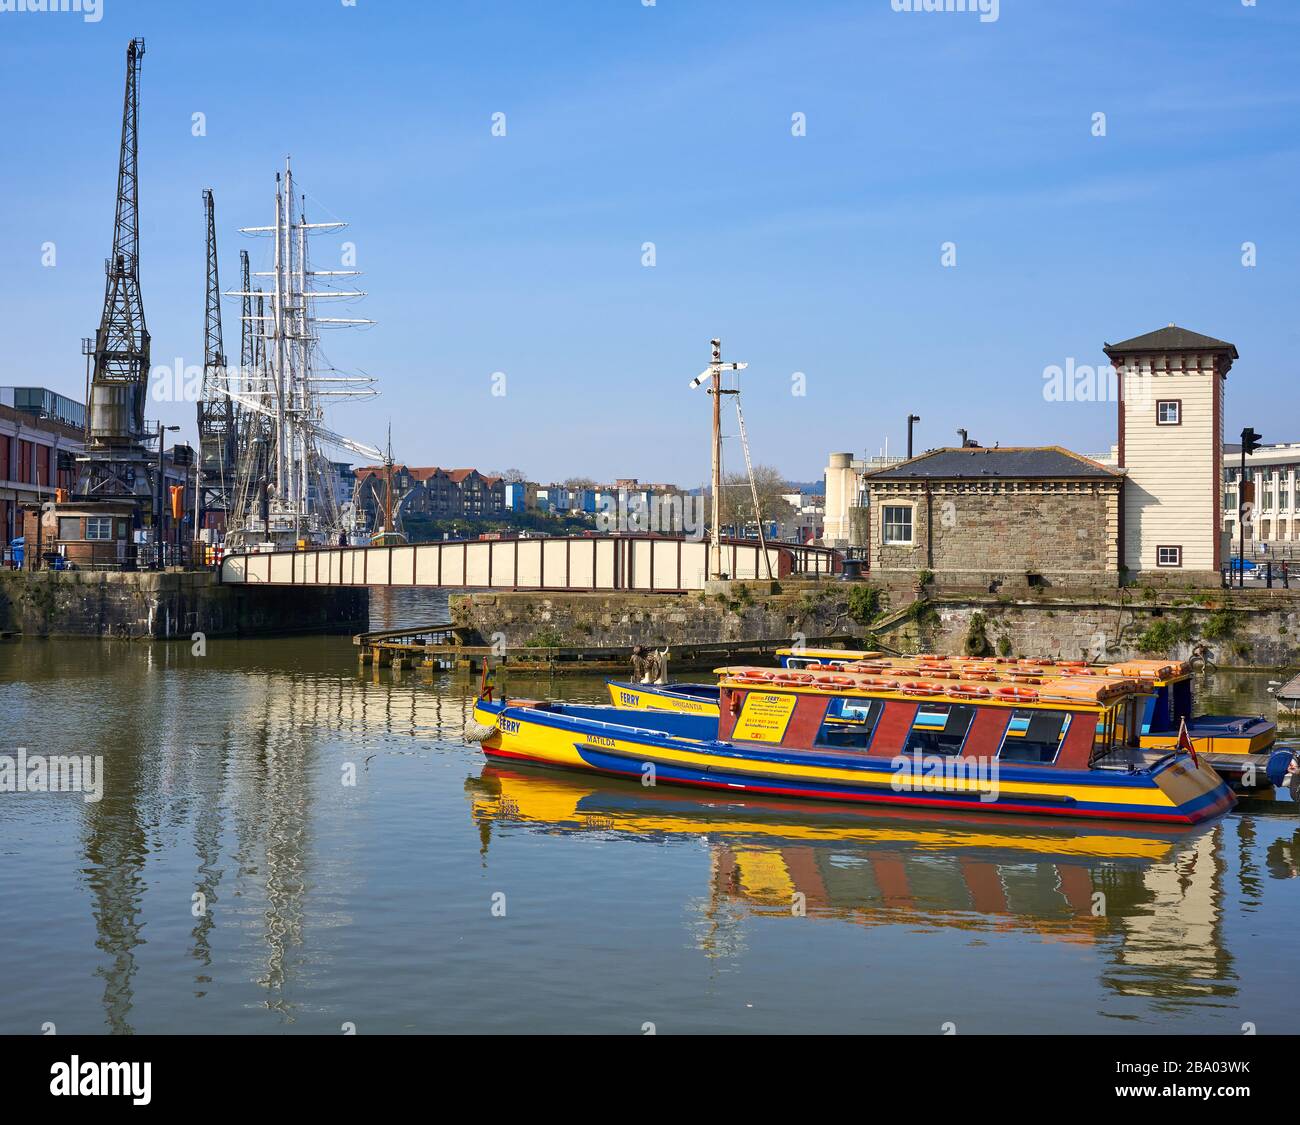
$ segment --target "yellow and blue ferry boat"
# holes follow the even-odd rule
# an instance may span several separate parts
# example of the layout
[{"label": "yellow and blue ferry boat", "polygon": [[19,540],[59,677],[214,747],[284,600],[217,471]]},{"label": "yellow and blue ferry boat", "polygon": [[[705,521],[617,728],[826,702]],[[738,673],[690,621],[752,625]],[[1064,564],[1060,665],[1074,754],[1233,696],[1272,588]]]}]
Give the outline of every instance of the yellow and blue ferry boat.
[{"label": "yellow and blue ferry boat", "polygon": [[528,700],[478,701],[474,714],[488,758],[641,779],[647,785],[677,785],[760,795],[881,805],[1193,824],[1232,808],[1236,798],[1220,776],[1187,744],[1166,754],[1139,746],[1138,717],[1145,690],[1137,680],[1112,676],[1037,676],[1034,684],[982,680],[973,675],[947,679],[869,674],[860,668],[824,671],[736,667],[720,669],[718,716]]},{"label": "yellow and blue ferry boat", "polygon": [[[1270,754],[1277,736],[1277,724],[1260,716],[1194,715],[1192,669],[1188,662],[1150,659],[1125,661],[1093,667],[1082,661],[1029,660],[1005,658],[953,658],[931,655],[889,657],[877,651],[791,648],[776,651],[780,667],[797,670],[832,671],[856,669],[878,674],[904,675],[968,676],[983,680],[1032,683],[1045,675],[1072,676],[1107,675],[1138,680],[1147,693],[1139,717],[1138,746],[1151,749],[1168,749],[1175,743],[1184,724],[1195,752],[1208,758],[1217,771],[1235,785],[1248,790],[1280,784],[1274,775],[1284,774],[1289,763],[1300,758],[1292,748]],[[614,707],[665,710],[696,714],[717,714],[719,694],[718,685],[678,683],[650,685],[609,680],[608,687]]]}]

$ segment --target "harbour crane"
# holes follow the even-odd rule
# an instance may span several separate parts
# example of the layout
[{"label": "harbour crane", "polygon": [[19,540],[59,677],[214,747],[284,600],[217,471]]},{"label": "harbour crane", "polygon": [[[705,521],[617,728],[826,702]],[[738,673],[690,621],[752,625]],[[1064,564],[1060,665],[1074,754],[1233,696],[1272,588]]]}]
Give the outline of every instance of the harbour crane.
[{"label": "harbour crane", "polygon": [[[233,402],[227,393],[229,382],[224,351],[220,301],[221,295],[217,257],[214,196],[210,187],[202,191],[206,222],[206,268],[203,381],[197,416],[200,449],[199,526],[207,524],[209,513],[220,512],[223,516],[230,509],[237,444],[236,416]],[[245,340],[241,345],[241,353],[248,346]]]},{"label": "harbour crane", "polygon": [[140,73],[145,47],[143,38],[132,38],[127,47],[126,74],[112,253],[105,263],[106,285],[101,320],[89,352],[92,357],[85,450],[78,458],[78,492],[96,498],[131,496],[149,500],[154,494],[153,461],[143,446],[146,440],[144,410],[150,364],[150,337],[146,324],[140,286],[139,261],[138,133]]}]

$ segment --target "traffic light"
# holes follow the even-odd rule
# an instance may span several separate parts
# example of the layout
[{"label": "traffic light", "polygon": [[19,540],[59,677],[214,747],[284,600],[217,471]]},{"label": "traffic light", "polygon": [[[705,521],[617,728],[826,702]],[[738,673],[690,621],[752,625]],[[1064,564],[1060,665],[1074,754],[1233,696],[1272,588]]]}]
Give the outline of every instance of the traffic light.
[{"label": "traffic light", "polygon": [[1242,454],[1250,454],[1256,451],[1260,446],[1262,438],[1252,427],[1247,427],[1242,430],[1241,434]]}]

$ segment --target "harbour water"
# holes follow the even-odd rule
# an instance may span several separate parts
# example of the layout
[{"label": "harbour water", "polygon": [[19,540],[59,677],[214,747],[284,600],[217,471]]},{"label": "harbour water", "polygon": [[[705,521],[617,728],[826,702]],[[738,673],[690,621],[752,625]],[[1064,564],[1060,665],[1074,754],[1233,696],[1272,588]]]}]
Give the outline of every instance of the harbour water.
[{"label": "harbour water", "polygon": [[[359,669],[347,637],[209,641],[202,656],[189,645],[56,641],[0,645],[1,754],[102,754],[104,795],[0,793],[0,961],[5,971],[0,1032],[287,1032],[610,1032],[903,1032],[1174,1032],[1300,1032],[1293,990],[1295,937],[1300,924],[1300,816],[1243,811],[1188,832],[1034,821],[877,813],[709,796],[491,766],[461,736],[477,685],[464,675]],[[1272,713],[1266,677],[1219,674],[1203,687],[1205,708]],[[436,594],[377,597],[374,627],[438,619],[443,608]],[[601,680],[510,681],[511,694],[604,699]]]}]

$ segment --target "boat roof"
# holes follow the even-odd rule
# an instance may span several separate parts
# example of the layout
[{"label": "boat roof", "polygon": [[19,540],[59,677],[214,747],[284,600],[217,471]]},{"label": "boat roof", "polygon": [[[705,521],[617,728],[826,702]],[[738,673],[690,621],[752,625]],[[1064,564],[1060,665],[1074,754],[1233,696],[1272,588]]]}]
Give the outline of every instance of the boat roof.
[{"label": "boat roof", "polygon": [[1071,669],[1042,667],[998,674],[953,661],[950,666],[917,667],[913,666],[880,667],[869,663],[838,666],[832,669],[786,670],[744,665],[715,668],[721,687],[745,690],[789,691],[861,697],[956,702],[1006,706],[1079,707],[1102,710],[1128,697],[1149,694],[1151,682],[1135,677],[1121,677]]},{"label": "boat roof", "polygon": [[796,649],[777,649],[778,656],[796,655],[829,661],[838,667],[898,674],[931,672],[986,675],[1015,682],[1022,676],[1110,676],[1125,679],[1135,679],[1157,686],[1191,676],[1191,665],[1185,661],[1165,659],[1133,659],[1104,664],[1091,664],[1087,661],[1001,657],[972,657],[923,654],[887,656],[871,650]]},{"label": "boat roof", "polygon": [[885,656],[884,651],[870,650],[853,650],[830,648],[792,647],[776,648],[776,656],[790,656],[837,659],[852,659],[856,660],[881,658]]}]

